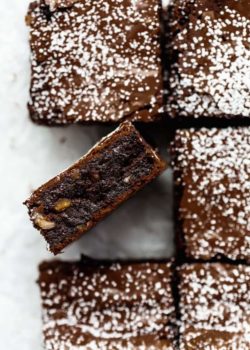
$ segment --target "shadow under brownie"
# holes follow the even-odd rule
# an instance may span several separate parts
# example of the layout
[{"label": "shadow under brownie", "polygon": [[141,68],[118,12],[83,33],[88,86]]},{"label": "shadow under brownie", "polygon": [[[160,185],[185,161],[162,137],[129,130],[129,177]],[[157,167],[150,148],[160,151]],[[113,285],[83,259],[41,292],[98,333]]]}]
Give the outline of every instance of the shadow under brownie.
[{"label": "shadow under brownie", "polygon": [[76,163],[71,167],[36,190],[25,203],[28,208],[29,214],[34,226],[38,229],[47,241],[49,250],[55,254],[61,252],[66,246],[74,241],[87,231],[140,189],[160,174],[165,169],[166,164],[144,140],[130,122],[125,122],[113,132],[104,138]]},{"label": "shadow under brownie", "polygon": [[250,346],[250,266],[222,264],[218,263],[198,263],[196,264],[184,265],[179,268],[179,277],[180,281],[179,288],[180,302],[179,306],[180,316],[180,350],[249,350]]},{"label": "shadow under brownie", "polygon": [[250,35],[250,0],[171,0],[168,13],[167,49],[166,60],[169,66],[168,85],[168,95],[166,109],[168,116],[175,118],[235,118],[240,119],[250,117],[250,95],[249,91],[250,53],[249,39]]},{"label": "shadow under brownie", "polygon": [[43,326],[45,349],[50,350],[68,349],[73,350],[79,349],[126,350],[175,350],[175,309],[171,286],[172,280],[172,268],[170,262],[132,262],[128,263],[122,262],[103,262],[84,259],[80,262],[63,262],[57,261],[45,262],[40,265],[40,275],[38,283],[41,291],[43,314]]},{"label": "shadow under brownie", "polygon": [[220,129],[180,129],[176,131],[176,135],[171,147],[173,162],[176,199],[175,203],[176,219],[176,230],[178,234],[180,256],[184,251],[186,258],[192,259],[208,260],[221,258],[235,260],[250,261],[250,129],[246,127],[230,128]]},{"label": "shadow under brownie", "polygon": [[31,58],[32,67],[29,109],[32,120],[39,124],[62,125],[80,122],[119,122],[124,120],[141,121],[145,122],[157,120],[163,112],[163,90],[161,57],[160,0],[120,0],[85,0],[51,1],[37,0],[30,5],[26,21],[30,28],[30,44],[32,53]]}]

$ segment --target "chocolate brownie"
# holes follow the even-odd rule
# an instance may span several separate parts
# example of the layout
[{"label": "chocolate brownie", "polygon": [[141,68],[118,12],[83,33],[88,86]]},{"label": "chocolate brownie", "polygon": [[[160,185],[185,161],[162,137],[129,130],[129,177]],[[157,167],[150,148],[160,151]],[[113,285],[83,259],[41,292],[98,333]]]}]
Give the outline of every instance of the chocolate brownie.
[{"label": "chocolate brownie", "polygon": [[195,118],[204,117],[227,118],[237,118],[250,117],[250,95],[249,91],[250,53],[250,4],[249,0],[172,0],[169,8],[168,25],[168,40],[167,55],[169,70],[167,113],[170,117]]},{"label": "chocolate brownie", "polygon": [[250,261],[250,128],[244,127],[233,128],[229,127],[222,129],[213,128],[189,129],[177,130],[172,146],[173,163],[176,191],[176,203],[177,231],[180,239],[179,243],[184,246],[187,258],[209,260],[215,258],[225,258],[235,260],[243,260]]},{"label": "chocolate brownie", "polygon": [[104,138],[76,163],[68,169],[45,184],[35,191],[25,203],[28,208],[30,217],[36,228],[40,230],[48,244],[50,251],[56,254],[91,228],[123,202],[162,172],[165,168],[166,164],[142,138],[138,132],[130,122],[124,122],[113,132]]},{"label": "chocolate brownie", "polygon": [[43,314],[43,328],[45,348],[54,350],[67,349],[74,350],[78,349],[127,350],[175,350],[175,309],[171,286],[172,280],[171,264],[167,262],[148,262],[138,263],[102,262],[87,260],[79,262],[63,262],[57,261],[45,262],[40,265],[40,271],[39,284],[41,291]]},{"label": "chocolate brownie", "polygon": [[161,57],[160,0],[78,0],[47,1],[39,0],[30,5],[26,21],[30,28],[30,36],[32,72],[29,107],[31,118],[36,122],[42,124],[67,124],[81,122],[116,122],[124,120],[141,121],[145,122],[157,120],[163,111],[163,90]]},{"label": "chocolate brownie", "polygon": [[179,287],[180,299],[180,350],[250,350],[250,266],[239,265],[237,266],[217,263],[209,264],[196,263],[182,266],[179,271],[180,283]]}]

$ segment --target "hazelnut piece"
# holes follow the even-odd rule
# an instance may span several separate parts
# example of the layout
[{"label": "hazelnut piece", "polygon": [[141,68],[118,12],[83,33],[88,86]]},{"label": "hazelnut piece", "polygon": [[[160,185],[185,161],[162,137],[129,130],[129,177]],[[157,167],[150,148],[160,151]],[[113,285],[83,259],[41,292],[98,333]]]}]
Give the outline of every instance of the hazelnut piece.
[{"label": "hazelnut piece", "polygon": [[50,221],[44,216],[40,214],[35,214],[34,219],[35,224],[40,228],[44,230],[49,230],[54,228],[55,227],[55,223],[51,221]]},{"label": "hazelnut piece", "polygon": [[66,198],[61,198],[63,199],[60,199],[55,203],[54,208],[57,212],[59,212],[63,211],[69,207],[71,206],[71,200],[70,200]]}]

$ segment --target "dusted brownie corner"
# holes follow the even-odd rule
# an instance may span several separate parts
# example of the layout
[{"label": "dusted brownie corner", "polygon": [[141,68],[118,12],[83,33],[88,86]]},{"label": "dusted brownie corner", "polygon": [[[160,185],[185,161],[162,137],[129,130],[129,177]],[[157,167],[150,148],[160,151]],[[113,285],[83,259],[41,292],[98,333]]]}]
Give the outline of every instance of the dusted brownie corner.
[{"label": "dusted brownie corner", "polygon": [[249,73],[250,69],[250,47],[249,43],[250,31],[250,0],[171,0],[169,8],[167,39],[168,44],[166,58],[169,67],[168,86],[168,94],[166,110],[168,115],[173,118],[234,118],[238,119],[250,117]]},{"label": "dusted brownie corner", "polygon": [[37,0],[30,5],[26,21],[30,28],[31,63],[32,65],[29,109],[32,120],[40,124],[55,125],[62,125],[80,122],[120,122],[126,120],[148,122],[160,119],[163,112],[163,86],[161,56],[160,0],[77,0]]},{"label": "dusted brownie corner", "polygon": [[250,261],[250,128],[244,127],[233,128],[229,127],[222,129],[213,128],[209,129],[187,129],[177,130],[172,146],[172,150],[176,198],[176,226],[180,250],[185,252],[186,257],[194,259],[210,260],[216,258]]},{"label": "dusted brownie corner", "polygon": [[77,349],[110,350],[175,350],[175,309],[171,286],[172,280],[171,264],[167,262],[145,262],[139,263],[101,262],[89,260],[84,260],[80,262],[63,262],[57,261],[45,262],[40,265],[40,271],[39,284],[41,292],[43,315],[43,327],[45,350]]},{"label": "dusted brownie corner", "polygon": [[179,305],[180,315],[180,350],[250,350],[250,266],[222,264],[218,263],[208,264],[197,263],[183,266],[179,269],[179,276],[180,282],[179,287],[180,301]]},{"label": "dusted brownie corner", "polygon": [[145,185],[159,175],[166,167],[165,163],[143,139],[133,125],[129,122],[124,122],[113,132],[104,138],[76,163],[68,169],[45,184],[35,191],[25,203],[28,208],[29,214],[34,226],[38,229],[47,241],[49,250],[55,254],[59,253],[69,244],[77,239]]}]

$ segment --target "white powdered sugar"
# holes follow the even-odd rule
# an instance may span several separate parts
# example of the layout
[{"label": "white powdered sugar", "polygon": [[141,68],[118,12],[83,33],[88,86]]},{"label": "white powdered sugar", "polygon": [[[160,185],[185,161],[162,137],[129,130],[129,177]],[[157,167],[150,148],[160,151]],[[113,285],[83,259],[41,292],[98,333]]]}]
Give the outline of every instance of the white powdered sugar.
[{"label": "white powdered sugar", "polygon": [[[169,263],[157,263],[125,264],[115,263],[107,265],[92,266],[70,263],[51,262],[42,268],[39,281],[43,303],[43,327],[45,346],[46,350],[85,349],[96,349],[133,350],[137,349],[146,350],[174,350],[174,331],[173,327],[175,310],[171,287],[171,280],[172,276]],[[161,285],[159,289],[159,280]]]},{"label": "white powdered sugar", "polygon": [[233,260],[240,259],[249,260],[250,256],[250,129],[246,127],[233,128],[229,127],[224,129],[189,129],[177,130],[173,146],[173,163],[175,174],[175,182],[180,195],[177,206],[180,230],[184,240],[187,254],[195,259],[209,259],[218,255],[222,255]]},{"label": "white powdered sugar", "polygon": [[248,350],[250,346],[250,295],[249,291],[250,287],[250,267],[242,265],[234,266],[234,265],[214,263],[215,264],[196,264],[184,265],[179,269],[180,281],[179,289],[180,293],[180,350],[192,349],[219,350]]},{"label": "white powdered sugar", "polygon": [[142,2],[138,0],[134,1],[114,0],[101,1],[93,0],[75,1],[67,8],[69,1],[55,2],[49,1],[50,11],[43,5],[43,1],[39,1],[30,9],[27,21],[30,27],[30,38],[32,53],[32,75],[30,109],[32,118],[38,122],[64,124],[85,121],[119,121],[126,117],[136,120],[142,118],[151,119],[163,111],[162,97],[161,58],[159,38],[160,32],[159,5],[158,0]]},{"label": "white powdered sugar", "polygon": [[[189,22],[173,37],[170,50],[178,52],[176,60],[172,64],[169,77],[169,90],[170,95],[166,110],[171,116],[196,117],[250,117],[250,33],[249,2],[242,0],[234,0],[220,10],[213,9],[211,4],[206,8],[206,0],[199,0],[191,5],[196,13],[193,18],[192,13],[183,15],[186,6],[192,2],[188,0],[181,4],[183,18]],[[172,24],[174,29],[178,24],[178,18],[174,18]],[[243,16],[241,6],[246,8]]]}]

